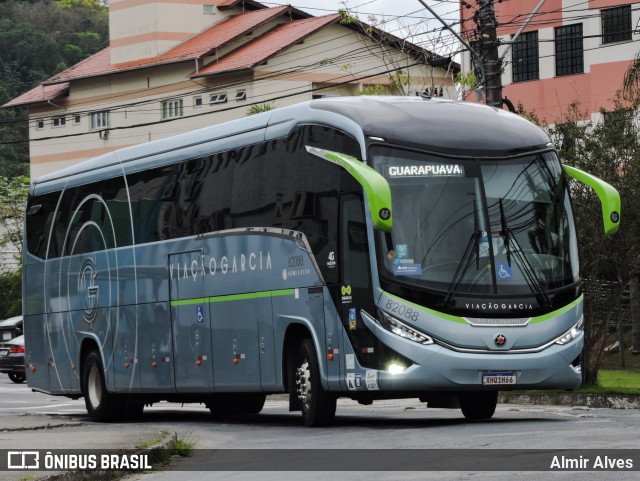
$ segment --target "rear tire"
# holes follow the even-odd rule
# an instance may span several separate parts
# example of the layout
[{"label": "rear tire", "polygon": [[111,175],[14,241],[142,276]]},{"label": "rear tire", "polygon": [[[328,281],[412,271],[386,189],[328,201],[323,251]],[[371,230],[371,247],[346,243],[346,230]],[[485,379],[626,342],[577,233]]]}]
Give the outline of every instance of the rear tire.
[{"label": "rear tire", "polygon": [[18,384],[23,383],[26,381],[26,377],[25,373],[17,372],[9,372],[8,375],[11,381]]},{"label": "rear tire", "polygon": [[482,420],[489,419],[494,415],[497,403],[498,391],[481,391],[477,392],[465,392],[459,394],[459,401],[462,412],[466,419],[471,420]]},{"label": "rear tire", "polygon": [[314,345],[311,339],[307,338],[302,341],[299,354],[299,361],[295,371],[294,375],[298,389],[298,395],[301,401],[301,407],[304,424],[308,427],[315,427],[328,426],[333,423],[335,416],[337,397],[332,393],[325,391],[321,384],[318,360]]},{"label": "rear tire", "polygon": [[256,393],[239,393],[237,394],[215,394],[210,397],[206,404],[214,417],[224,417],[242,415],[254,415],[260,413],[264,405],[266,398],[266,394]]},{"label": "rear tire", "polygon": [[106,387],[104,372],[100,356],[97,351],[91,351],[84,360],[82,383],[82,390],[84,395],[86,408],[90,418],[94,421],[101,422],[117,421],[121,419],[124,413],[126,398],[120,395],[109,393]]}]

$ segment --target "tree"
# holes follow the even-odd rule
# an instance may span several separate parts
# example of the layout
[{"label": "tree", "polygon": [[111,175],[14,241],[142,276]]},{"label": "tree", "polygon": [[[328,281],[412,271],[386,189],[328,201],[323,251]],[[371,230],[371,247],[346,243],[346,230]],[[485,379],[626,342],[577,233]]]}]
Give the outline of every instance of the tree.
[{"label": "tree", "polygon": [[25,176],[19,176],[14,178],[0,177],[0,247],[5,248],[9,247],[13,251],[17,252],[19,257],[22,255],[23,228],[24,215],[27,197],[29,189],[29,178]]},{"label": "tree", "polygon": [[[640,212],[636,207],[640,202],[640,135],[635,110],[636,104],[628,98],[617,96],[613,110],[601,110],[603,121],[594,124],[578,122],[582,116],[579,104],[574,103],[565,117],[548,131],[558,150],[564,163],[584,170],[610,183],[619,191],[622,202],[622,218],[620,231],[613,236],[605,236],[602,227],[602,214],[599,201],[593,192],[580,184],[572,182],[571,190],[581,248],[581,271],[585,281],[585,346],[583,364],[583,379],[586,384],[594,384],[597,380],[597,371],[602,360],[603,348],[607,345],[611,327],[617,315],[623,291],[640,276]],[[637,290],[631,292],[632,296],[638,296]]]}]

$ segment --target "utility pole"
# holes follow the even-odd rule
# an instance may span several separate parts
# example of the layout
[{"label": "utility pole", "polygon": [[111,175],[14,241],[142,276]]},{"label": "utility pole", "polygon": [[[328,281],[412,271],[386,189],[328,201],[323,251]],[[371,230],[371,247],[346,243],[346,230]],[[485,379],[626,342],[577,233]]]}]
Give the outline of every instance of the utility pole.
[{"label": "utility pole", "polygon": [[488,105],[498,108],[502,108],[502,82],[501,78],[502,70],[502,63],[498,53],[497,26],[497,21],[494,8],[494,0],[476,0],[479,7],[474,19],[476,21],[479,35],[479,51],[484,73],[484,87],[487,106]]}]

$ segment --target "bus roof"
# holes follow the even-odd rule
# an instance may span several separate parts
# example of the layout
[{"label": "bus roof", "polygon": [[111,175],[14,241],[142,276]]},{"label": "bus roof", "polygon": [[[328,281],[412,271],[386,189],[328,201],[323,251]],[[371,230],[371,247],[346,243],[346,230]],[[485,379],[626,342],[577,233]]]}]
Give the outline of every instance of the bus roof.
[{"label": "bus roof", "polygon": [[41,192],[59,189],[121,174],[155,167],[288,135],[299,124],[320,124],[333,126],[355,137],[362,146],[362,158],[366,159],[367,137],[383,138],[387,142],[449,155],[473,157],[498,157],[547,148],[550,142],[548,136],[538,127],[523,118],[505,111],[474,103],[417,97],[361,96],[317,99],[182,134],[121,149],[43,176],[34,181],[34,188]]}]

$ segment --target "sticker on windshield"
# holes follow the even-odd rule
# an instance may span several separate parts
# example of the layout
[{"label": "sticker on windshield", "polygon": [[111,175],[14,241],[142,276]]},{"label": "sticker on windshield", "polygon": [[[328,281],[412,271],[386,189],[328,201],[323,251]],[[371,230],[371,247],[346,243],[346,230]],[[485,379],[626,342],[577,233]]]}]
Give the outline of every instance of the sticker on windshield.
[{"label": "sticker on windshield", "polygon": [[394,264],[393,267],[394,271],[394,275],[398,276],[421,275],[421,264],[400,263],[398,264]]},{"label": "sticker on windshield", "polygon": [[406,244],[396,244],[396,254],[397,258],[402,259],[404,259],[408,257],[408,245]]},{"label": "sticker on windshield", "polygon": [[391,178],[430,177],[464,176],[464,168],[462,165],[454,164],[423,164],[417,165],[388,166],[388,176]]},{"label": "sticker on windshield", "polygon": [[512,267],[507,264],[505,264],[501,263],[497,265],[496,270],[496,274],[498,279],[501,280],[511,280],[512,278]]}]

